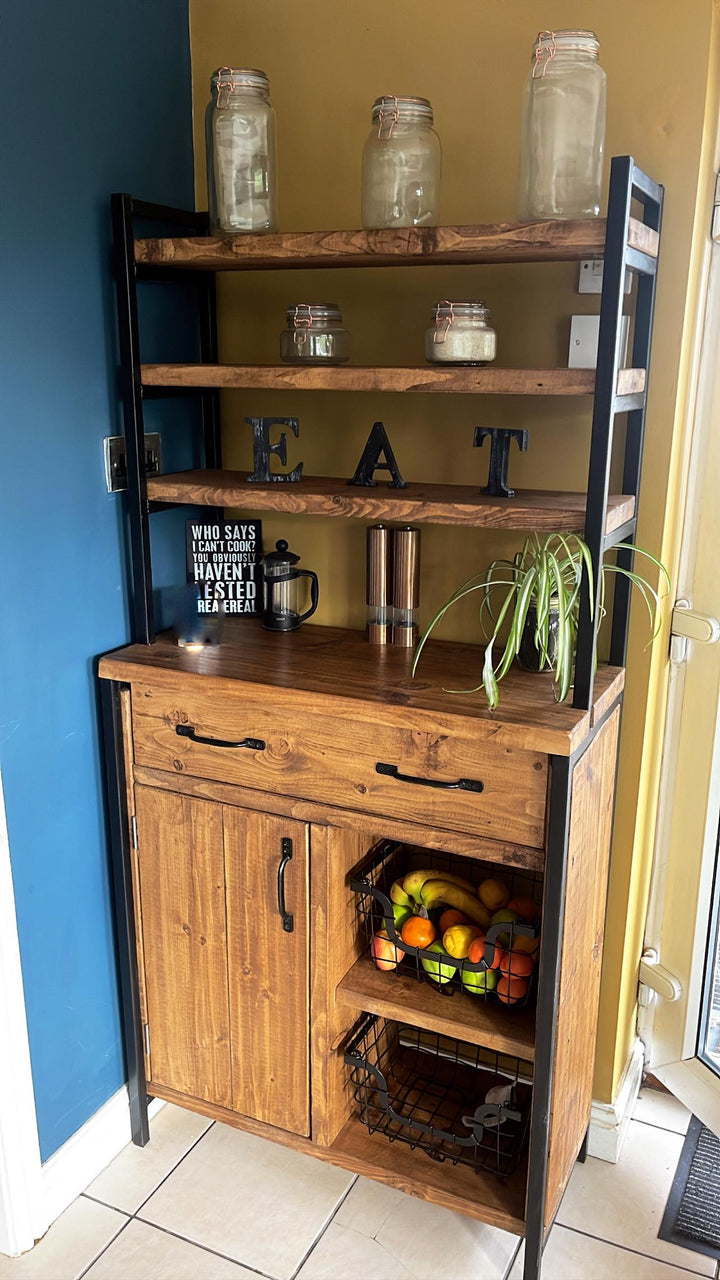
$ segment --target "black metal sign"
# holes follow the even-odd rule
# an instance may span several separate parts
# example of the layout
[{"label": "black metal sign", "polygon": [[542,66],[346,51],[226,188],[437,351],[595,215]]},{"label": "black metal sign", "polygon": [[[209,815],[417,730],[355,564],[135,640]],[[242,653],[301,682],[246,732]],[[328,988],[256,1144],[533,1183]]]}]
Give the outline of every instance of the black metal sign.
[{"label": "black metal sign", "polygon": [[261,613],[258,563],[262,550],[262,525],[260,520],[228,520],[212,523],[193,518],[186,523],[187,571],[188,581],[197,584],[199,590],[198,613],[220,613],[249,616]]}]

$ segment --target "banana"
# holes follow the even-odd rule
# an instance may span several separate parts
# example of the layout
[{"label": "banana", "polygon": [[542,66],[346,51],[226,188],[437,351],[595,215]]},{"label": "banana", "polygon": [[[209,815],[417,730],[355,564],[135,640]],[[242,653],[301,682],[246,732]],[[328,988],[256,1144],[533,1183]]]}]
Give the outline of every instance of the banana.
[{"label": "banana", "polygon": [[429,910],[442,904],[457,907],[469,920],[485,929],[489,927],[491,918],[488,910],[474,895],[461,886],[438,877],[424,881],[421,893],[422,904]]},{"label": "banana", "polygon": [[402,890],[418,902],[423,902],[422,893],[423,886],[427,881],[441,879],[445,882],[459,886],[475,897],[475,888],[468,880],[453,874],[440,871],[436,868],[431,868],[412,871],[405,876],[402,882]]},{"label": "banana", "polygon": [[390,891],[390,897],[395,905],[409,908],[412,904],[411,899],[404,889],[402,880],[396,880],[393,884]]}]

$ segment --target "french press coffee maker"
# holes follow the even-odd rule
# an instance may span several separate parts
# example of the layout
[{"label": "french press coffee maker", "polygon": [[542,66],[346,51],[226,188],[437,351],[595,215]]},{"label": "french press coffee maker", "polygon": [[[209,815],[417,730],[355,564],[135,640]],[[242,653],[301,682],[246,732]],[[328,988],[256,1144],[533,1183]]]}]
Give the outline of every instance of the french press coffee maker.
[{"label": "french press coffee maker", "polygon": [[[313,615],[317,608],[319,591],[317,575],[312,571],[300,570],[295,567],[301,557],[289,551],[287,541],[281,539],[276,542],[276,550],[262,556],[263,576],[263,627],[269,630],[280,631],[290,631],[298,628],[301,623]],[[309,609],[301,615],[298,611],[298,580],[305,576],[311,580],[311,604]]]}]

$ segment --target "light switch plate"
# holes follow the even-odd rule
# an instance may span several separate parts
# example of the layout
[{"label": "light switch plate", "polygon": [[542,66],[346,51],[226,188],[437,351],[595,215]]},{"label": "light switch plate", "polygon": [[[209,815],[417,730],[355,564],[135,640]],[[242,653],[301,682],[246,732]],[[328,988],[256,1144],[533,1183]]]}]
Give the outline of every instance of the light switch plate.
[{"label": "light switch plate", "polygon": [[[597,360],[599,329],[599,315],[573,315],[571,319],[571,325],[568,368],[596,368]],[[629,327],[629,316],[623,315],[621,323],[621,352],[620,367],[626,367]]]},{"label": "light switch plate", "polygon": [[[111,493],[127,490],[127,475],[126,442],[125,436],[104,437],[104,460],[107,491]],[[145,464],[145,476],[160,474],[161,469],[161,438],[159,433],[149,433],[144,436]]]},{"label": "light switch plate", "polygon": [[[600,294],[602,290],[603,274],[603,258],[593,260],[582,260],[579,267],[578,294]],[[632,274],[626,270],[624,284],[624,294],[629,295],[632,288]]]}]

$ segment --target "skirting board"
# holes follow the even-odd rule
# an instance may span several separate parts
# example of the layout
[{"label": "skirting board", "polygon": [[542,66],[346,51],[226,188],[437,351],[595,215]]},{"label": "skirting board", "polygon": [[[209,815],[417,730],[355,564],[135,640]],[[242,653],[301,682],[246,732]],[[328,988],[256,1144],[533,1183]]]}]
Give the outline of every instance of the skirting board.
[{"label": "skirting board", "polygon": [[[130,1115],[127,1089],[123,1087],[115,1094],[56,1152],[41,1167],[41,1205],[42,1223],[38,1235],[42,1234],[131,1140]],[[155,1098],[150,1104],[149,1113],[151,1119],[166,1103]]]},{"label": "skirting board", "polygon": [[641,1084],[644,1067],[644,1052],[642,1042],[637,1039],[625,1068],[616,1099],[610,1104],[593,1101],[589,1131],[588,1154],[612,1163],[617,1163],[626,1137]]}]

